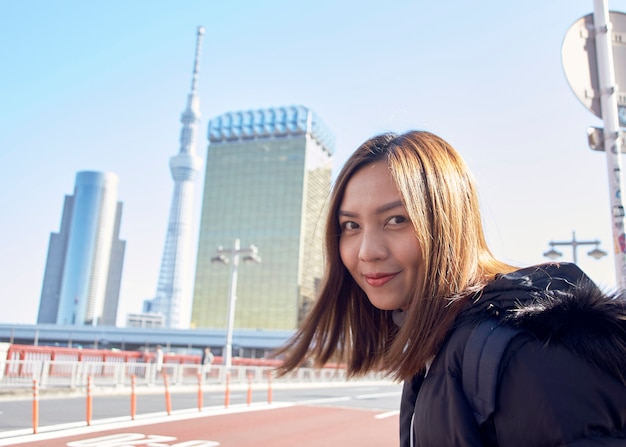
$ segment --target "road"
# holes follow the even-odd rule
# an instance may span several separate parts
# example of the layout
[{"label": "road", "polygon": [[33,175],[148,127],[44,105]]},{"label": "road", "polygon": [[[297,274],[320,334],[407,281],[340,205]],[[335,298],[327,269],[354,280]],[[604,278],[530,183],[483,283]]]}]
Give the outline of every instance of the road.
[{"label": "road", "polygon": [[203,392],[203,408],[198,411],[198,392],[171,392],[171,412],[167,415],[164,394],[141,394],[137,396],[137,411],[134,421],[130,416],[130,398],[126,395],[99,395],[93,397],[91,426],[85,422],[86,397],[46,398],[40,400],[38,434],[32,434],[32,400],[0,400],[0,446],[24,444],[35,447],[97,447],[131,446],[174,447],[253,446],[257,447],[358,445],[363,446],[397,445],[398,413],[401,385],[381,383],[362,383],[307,387],[274,388],[270,395],[265,389],[253,389],[251,395],[244,389],[231,391],[227,408],[223,389]]}]

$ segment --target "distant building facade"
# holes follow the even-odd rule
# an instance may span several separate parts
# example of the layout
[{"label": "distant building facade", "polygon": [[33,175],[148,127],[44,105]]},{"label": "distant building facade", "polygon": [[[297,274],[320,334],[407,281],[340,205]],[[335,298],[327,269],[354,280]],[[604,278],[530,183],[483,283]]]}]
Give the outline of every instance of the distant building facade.
[{"label": "distant building facade", "polygon": [[162,328],[164,324],[164,316],[160,314],[148,313],[131,313],[127,314],[126,327],[131,328]]},{"label": "distant building facade", "polygon": [[209,145],[207,154],[191,325],[198,328],[224,328],[227,324],[231,271],[229,267],[210,261],[217,255],[218,247],[232,248],[237,238],[243,247],[255,245],[262,260],[260,264],[239,263],[237,278],[235,328],[293,330],[315,298],[323,272],[322,233],[324,225],[324,211],[330,188],[334,140],[330,131],[313,111],[302,106],[293,106],[228,113],[210,120],[208,128]]},{"label": "distant building facade", "polygon": [[64,325],[95,325],[115,326],[117,314],[125,248],[125,242],[119,239],[122,205],[117,199],[118,175],[92,171],[79,171],[76,176],[74,195],[65,197],[60,232],[51,234],[50,239],[37,322]]}]

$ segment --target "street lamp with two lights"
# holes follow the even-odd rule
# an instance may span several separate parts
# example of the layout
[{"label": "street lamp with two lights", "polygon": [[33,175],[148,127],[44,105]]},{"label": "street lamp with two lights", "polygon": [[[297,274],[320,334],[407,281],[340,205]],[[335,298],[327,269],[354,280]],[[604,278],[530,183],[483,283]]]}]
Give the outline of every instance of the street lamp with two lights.
[{"label": "street lamp with two lights", "polygon": [[[232,363],[232,345],[236,300],[239,256],[243,255],[243,262],[261,263],[262,259],[258,254],[258,248],[254,245],[244,248],[240,248],[240,239],[235,239],[233,248],[224,248],[220,246],[217,251],[218,255],[210,259],[212,263],[217,263],[228,264],[232,258],[230,277],[228,312],[226,340],[223,356],[224,356],[224,366],[226,371],[230,370]],[[229,254],[231,259],[225,255]]]},{"label": "street lamp with two lights", "polygon": [[598,260],[607,255],[607,253],[599,248],[600,242],[599,240],[587,241],[580,241],[576,239],[575,232],[573,232],[571,241],[549,241],[550,249],[543,254],[547,258],[554,260],[562,256],[562,253],[558,251],[553,247],[558,246],[571,246],[573,251],[573,261],[575,265],[577,262],[577,247],[581,245],[593,245],[596,247],[587,253],[587,254],[597,260]]}]

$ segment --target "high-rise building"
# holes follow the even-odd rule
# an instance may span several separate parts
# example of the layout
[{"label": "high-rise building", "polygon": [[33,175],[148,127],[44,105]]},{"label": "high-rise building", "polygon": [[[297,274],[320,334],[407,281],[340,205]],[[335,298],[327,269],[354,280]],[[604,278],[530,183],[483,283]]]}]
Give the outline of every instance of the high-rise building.
[{"label": "high-rise building", "polygon": [[187,105],[181,116],[182,128],[180,136],[180,152],[170,159],[170,168],[174,183],[174,188],[164,249],[161,264],[156,295],[153,300],[147,302],[144,307],[144,311],[162,315],[164,319],[164,326],[170,328],[189,328],[192,286],[191,246],[193,210],[194,180],[201,167],[201,159],[197,156],[195,151],[197,127],[200,120],[199,98],[197,92],[201,43],[205,28],[197,27],[196,51],[190,92],[187,99]]},{"label": "high-rise building", "polygon": [[302,106],[293,106],[227,113],[211,120],[208,127],[209,141],[202,206],[192,317],[192,327],[222,328],[227,326],[231,270],[226,266],[211,262],[221,245],[222,252],[234,247],[235,240],[240,240],[241,247],[256,246],[262,259],[260,264],[240,264],[237,271],[236,309],[234,327],[261,329],[294,329],[314,298],[323,272],[322,247],[323,212],[330,189],[331,175],[331,156],[334,150],[334,137],[314,112]]},{"label": "high-rise building", "polygon": [[122,205],[117,199],[118,176],[112,173],[82,171],[77,173],[74,194],[65,198],[60,232],[51,234],[37,322],[64,325],[101,325],[114,326],[116,322],[125,246],[125,242],[119,239]]}]

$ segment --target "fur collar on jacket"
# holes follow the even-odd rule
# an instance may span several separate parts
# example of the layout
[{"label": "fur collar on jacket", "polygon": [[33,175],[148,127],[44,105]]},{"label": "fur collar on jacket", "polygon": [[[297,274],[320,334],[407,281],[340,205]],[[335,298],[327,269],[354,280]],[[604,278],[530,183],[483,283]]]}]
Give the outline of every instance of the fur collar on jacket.
[{"label": "fur collar on jacket", "polygon": [[547,345],[558,344],[583,357],[600,369],[610,372],[626,385],[626,292],[603,293],[575,264],[546,264],[527,268],[499,276],[476,296],[464,314],[463,320],[484,318],[486,312],[503,324],[529,331]]}]

